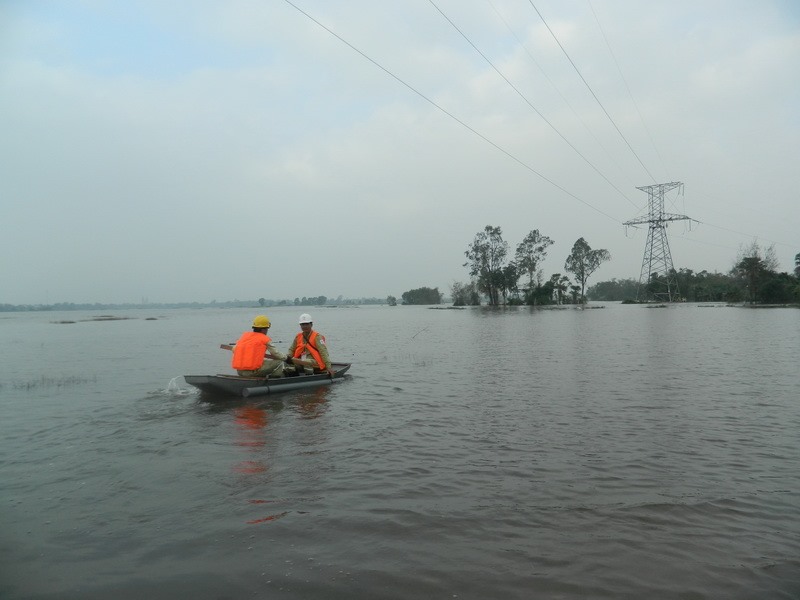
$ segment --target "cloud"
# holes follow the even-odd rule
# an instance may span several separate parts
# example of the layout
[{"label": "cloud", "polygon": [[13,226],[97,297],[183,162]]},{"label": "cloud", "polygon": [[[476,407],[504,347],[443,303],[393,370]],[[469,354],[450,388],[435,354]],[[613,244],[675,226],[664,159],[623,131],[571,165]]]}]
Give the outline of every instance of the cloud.
[{"label": "cloud", "polygon": [[183,300],[336,295],[382,297],[422,286],[446,288],[468,278],[463,253],[475,234],[489,224],[501,227],[512,250],[532,228],[556,240],[544,266],[546,274],[563,271],[563,261],[578,236],[613,253],[594,278],[638,277],[646,231],[626,233],[622,223],[643,213],[647,197],[635,187],[661,181],[684,181],[685,196],[670,195],[668,210],[704,221],[700,228],[674,224],[669,229],[675,267],[727,271],[741,242],[774,243],[783,268],[790,269],[796,252],[798,123],[798,31],[796,14],[782,3],[740,4],[738,11],[691,3],[536,3],[603,107],[598,104],[530,5],[496,0],[490,5],[436,2],[461,33],[429,5],[296,3],[344,40],[346,44],[286,3],[255,2],[174,4],[143,2],[130,9],[103,3],[68,4],[47,12],[19,2],[5,12],[0,74],[1,252],[15,258],[0,265],[1,302]]}]

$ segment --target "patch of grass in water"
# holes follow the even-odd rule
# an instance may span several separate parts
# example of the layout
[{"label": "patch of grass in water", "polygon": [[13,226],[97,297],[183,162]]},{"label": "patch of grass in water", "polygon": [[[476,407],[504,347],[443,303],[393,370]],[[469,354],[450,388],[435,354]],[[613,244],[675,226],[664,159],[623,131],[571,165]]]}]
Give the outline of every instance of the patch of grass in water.
[{"label": "patch of grass in water", "polygon": [[91,377],[74,376],[62,376],[58,377],[42,375],[39,379],[34,379],[27,381],[13,381],[6,383],[0,383],[0,391],[5,387],[16,390],[31,390],[43,388],[59,388],[72,387],[89,383],[96,383],[96,375]]}]

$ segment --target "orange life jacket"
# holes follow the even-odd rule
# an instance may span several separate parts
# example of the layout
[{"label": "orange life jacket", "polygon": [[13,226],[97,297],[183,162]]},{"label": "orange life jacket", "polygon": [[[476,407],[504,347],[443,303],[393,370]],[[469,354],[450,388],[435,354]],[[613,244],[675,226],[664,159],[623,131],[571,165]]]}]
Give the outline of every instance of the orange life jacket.
[{"label": "orange life jacket", "polygon": [[234,347],[232,361],[232,368],[238,370],[256,370],[262,366],[264,361],[267,346],[271,339],[265,334],[252,331],[243,333]]},{"label": "orange life jacket", "polygon": [[308,352],[316,362],[320,369],[325,369],[326,367],[324,362],[316,346],[317,337],[321,337],[324,344],[325,340],[325,337],[320,335],[315,331],[311,332],[308,343],[306,343],[302,332],[298,333],[296,337],[296,347],[293,356],[295,358],[301,358],[304,352]]}]

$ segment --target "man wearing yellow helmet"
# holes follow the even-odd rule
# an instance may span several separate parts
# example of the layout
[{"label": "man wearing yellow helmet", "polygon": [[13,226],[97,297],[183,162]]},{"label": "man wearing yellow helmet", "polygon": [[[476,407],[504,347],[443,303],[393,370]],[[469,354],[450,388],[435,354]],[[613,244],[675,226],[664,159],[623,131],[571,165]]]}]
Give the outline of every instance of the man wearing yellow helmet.
[{"label": "man wearing yellow helmet", "polygon": [[[275,348],[267,334],[271,324],[270,319],[262,314],[254,318],[252,325],[252,331],[244,332],[239,339],[233,349],[232,367],[237,370],[238,375],[254,377],[283,377],[284,363],[286,356]],[[270,358],[265,358],[266,354]]]}]

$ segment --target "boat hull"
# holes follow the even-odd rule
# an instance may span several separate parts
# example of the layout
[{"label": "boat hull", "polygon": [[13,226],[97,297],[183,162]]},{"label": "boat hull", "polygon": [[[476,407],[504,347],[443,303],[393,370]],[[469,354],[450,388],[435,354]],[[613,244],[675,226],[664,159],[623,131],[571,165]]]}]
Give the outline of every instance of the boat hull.
[{"label": "boat hull", "polygon": [[350,367],[351,363],[331,363],[335,374],[333,378],[326,373],[269,379],[262,378],[220,374],[214,375],[185,375],[184,378],[187,384],[191,385],[208,394],[245,397],[261,396],[327,385],[342,379]]}]

